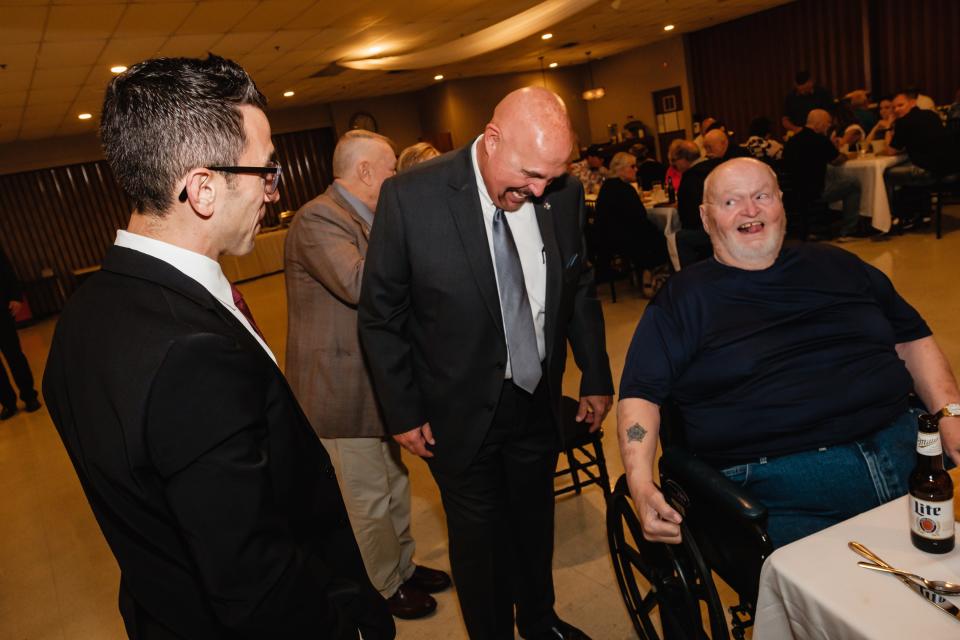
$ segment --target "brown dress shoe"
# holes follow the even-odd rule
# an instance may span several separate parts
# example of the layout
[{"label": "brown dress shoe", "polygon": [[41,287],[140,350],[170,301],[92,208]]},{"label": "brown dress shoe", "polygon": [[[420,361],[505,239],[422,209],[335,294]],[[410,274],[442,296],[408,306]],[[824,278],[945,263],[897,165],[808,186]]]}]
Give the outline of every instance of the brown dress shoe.
[{"label": "brown dress shoe", "polygon": [[387,601],[389,611],[395,617],[402,619],[417,619],[426,616],[435,611],[437,604],[435,599],[423,591],[404,583]]},{"label": "brown dress shoe", "polygon": [[417,565],[411,577],[404,584],[412,586],[426,593],[437,593],[445,590],[451,586],[451,580],[447,573],[434,569],[423,566]]}]

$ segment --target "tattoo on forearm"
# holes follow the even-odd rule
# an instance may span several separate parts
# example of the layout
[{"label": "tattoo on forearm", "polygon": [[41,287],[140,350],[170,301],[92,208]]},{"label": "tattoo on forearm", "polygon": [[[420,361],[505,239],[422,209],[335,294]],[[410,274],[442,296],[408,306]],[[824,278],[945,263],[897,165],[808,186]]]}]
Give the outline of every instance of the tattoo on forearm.
[{"label": "tattoo on forearm", "polygon": [[642,442],[648,431],[638,423],[636,423],[627,429],[626,433],[628,442]]}]

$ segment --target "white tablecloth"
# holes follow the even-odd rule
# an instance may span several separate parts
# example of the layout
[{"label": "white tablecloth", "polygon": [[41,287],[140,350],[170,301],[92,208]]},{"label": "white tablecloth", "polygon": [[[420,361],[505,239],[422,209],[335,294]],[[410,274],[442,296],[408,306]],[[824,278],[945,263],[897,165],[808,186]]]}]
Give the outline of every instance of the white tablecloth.
[{"label": "white tablecloth", "polygon": [[849,160],[837,168],[840,173],[855,177],[861,184],[861,216],[871,217],[871,226],[883,232],[888,232],[891,227],[892,217],[883,176],[886,168],[906,161],[906,156],[868,155]]},{"label": "white tablecloth", "polygon": [[284,271],[284,245],[287,229],[282,228],[261,233],[256,236],[254,249],[251,253],[244,256],[238,256],[222,255],[219,261],[226,277],[232,283],[248,280],[265,275]]},{"label": "white tablecloth", "polygon": [[[960,638],[960,621],[935,608],[893,576],[857,567],[857,562],[863,559],[846,546],[851,539],[860,542],[892,566],[932,578],[960,582],[960,547],[945,555],[926,554],[914,548],[910,542],[906,496],[779,549],[763,565],[753,640],[782,640],[812,638],[855,640],[900,640],[914,638]],[[960,598],[949,598],[953,603],[960,606]]]},{"label": "white tablecloth", "polygon": [[666,206],[661,207],[653,207],[647,208],[648,217],[657,227],[663,231],[667,241],[668,252],[675,270],[680,271],[680,263],[677,250],[676,237],[676,233],[680,230],[681,226],[680,220],[677,208]]}]

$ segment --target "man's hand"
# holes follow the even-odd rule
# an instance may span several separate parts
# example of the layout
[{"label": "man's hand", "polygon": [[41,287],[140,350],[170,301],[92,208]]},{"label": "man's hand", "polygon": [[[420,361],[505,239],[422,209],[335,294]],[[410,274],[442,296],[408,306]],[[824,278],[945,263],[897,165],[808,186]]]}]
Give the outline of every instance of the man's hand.
[{"label": "man's hand", "polygon": [[682,520],[680,514],[669,505],[660,491],[652,482],[634,482],[628,475],[628,482],[636,510],[639,516],[644,537],[647,541],[677,544],[681,542],[681,537],[679,524]]},{"label": "man's hand", "polygon": [[435,441],[432,435],[432,431],[428,422],[420,426],[406,432],[393,436],[396,441],[407,450],[421,457],[430,458],[435,455],[426,448],[426,444],[435,445]]},{"label": "man's hand", "polygon": [[593,396],[583,396],[580,400],[579,408],[576,418],[577,423],[586,420],[590,423],[589,433],[594,433],[601,427],[602,422],[612,407],[612,396]]},{"label": "man's hand", "polygon": [[11,316],[14,317],[18,314],[22,305],[21,301],[11,300],[8,305],[9,311]]},{"label": "man's hand", "polygon": [[957,466],[960,466],[960,417],[942,417],[939,423],[939,427],[943,451]]}]

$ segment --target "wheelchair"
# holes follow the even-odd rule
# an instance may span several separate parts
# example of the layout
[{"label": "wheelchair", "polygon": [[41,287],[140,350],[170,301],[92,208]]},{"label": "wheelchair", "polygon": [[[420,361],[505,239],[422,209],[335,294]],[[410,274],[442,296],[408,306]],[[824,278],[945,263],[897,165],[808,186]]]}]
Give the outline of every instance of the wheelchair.
[{"label": "wheelchair", "polygon": [[[762,563],[773,551],[766,530],[767,509],[719,472],[694,456],[683,447],[678,409],[671,403],[665,403],[661,411],[661,443],[664,451],[659,463],[661,488],[667,501],[684,517],[681,526],[682,543],[674,545],[645,541],[628,489],[625,476],[620,477],[607,503],[606,521],[609,547],[619,588],[635,630],[642,640],[679,640],[728,639],[732,630],[733,637],[742,640],[746,629],[752,626]],[[738,596],[739,603],[730,607],[730,628],[713,579],[714,573],[724,580]],[[663,635],[659,634],[652,620],[655,613],[659,616]]]}]

